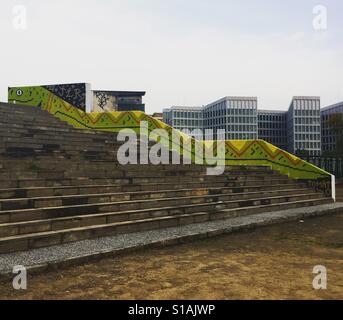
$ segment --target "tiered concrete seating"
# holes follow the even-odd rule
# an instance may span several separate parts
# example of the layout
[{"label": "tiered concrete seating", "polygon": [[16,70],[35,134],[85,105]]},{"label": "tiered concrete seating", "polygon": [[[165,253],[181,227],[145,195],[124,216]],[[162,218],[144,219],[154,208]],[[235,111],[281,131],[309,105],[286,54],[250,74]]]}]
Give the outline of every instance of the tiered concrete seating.
[{"label": "tiered concrete seating", "polygon": [[39,108],[0,104],[0,253],[27,250],[91,238],[181,225],[284,209],[318,205],[332,202],[331,198],[326,197],[321,193],[307,187],[305,183],[293,180],[272,170],[268,167],[227,166],[223,175],[217,176],[206,176],[206,167],[199,165],[134,165],[120,166],[116,158],[119,145],[115,134],[98,131],[76,129]]}]

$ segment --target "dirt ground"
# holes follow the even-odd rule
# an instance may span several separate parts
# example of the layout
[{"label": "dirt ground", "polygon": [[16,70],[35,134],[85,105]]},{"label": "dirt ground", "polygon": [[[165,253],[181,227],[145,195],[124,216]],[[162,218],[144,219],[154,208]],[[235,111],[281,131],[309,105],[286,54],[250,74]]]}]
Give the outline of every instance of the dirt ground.
[{"label": "dirt ground", "polygon": [[[10,281],[0,281],[0,299],[343,299],[343,214],[332,216],[326,216],[272,226],[245,233],[233,234],[187,244],[159,249],[151,249],[123,256],[69,268],[29,277],[27,290],[23,293],[13,290]],[[313,267],[319,265],[326,266],[328,274],[328,290],[313,290],[312,283],[314,276]],[[340,186],[338,195],[343,202],[343,186]]]}]

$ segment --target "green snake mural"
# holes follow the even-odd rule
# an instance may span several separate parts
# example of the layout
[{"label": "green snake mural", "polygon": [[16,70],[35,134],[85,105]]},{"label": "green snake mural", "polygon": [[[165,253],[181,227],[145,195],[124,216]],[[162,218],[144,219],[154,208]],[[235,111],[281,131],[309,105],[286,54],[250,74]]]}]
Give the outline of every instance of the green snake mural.
[{"label": "green snake mural", "polygon": [[[181,154],[187,152],[192,155],[192,160],[195,161],[197,156],[195,152],[195,147],[196,141],[192,138],[155,119],[140,111],[120,112],[87,113],[75,107],[50,91],[45,87],[17,87],[8,89],[8,102],[24,105],[36,106],[49,112],[61,120],[65,121],[78,128],[90,129],[114,132],[118,132],[122,129],[129,128],[139,133],[141,121],[147,121],[149,133],[156,129],[165,129],[168,133],[168,139],[161,140],[161,143],[171,149],[178,149]],[[301,159],[262,140],[231,140],[225,142],[225,165],[246,165],[269,166],[273,169],[287,175],[292,178],[297,179],[311,180],[321,178],[330,178],[329,173]],[[202,144],[202,148],[205,150],[213,146],[216,150],[216,143],[211,141],[197,142]],[[173,134],[181,136],[182,140],[179,146],[172,138]]]}]

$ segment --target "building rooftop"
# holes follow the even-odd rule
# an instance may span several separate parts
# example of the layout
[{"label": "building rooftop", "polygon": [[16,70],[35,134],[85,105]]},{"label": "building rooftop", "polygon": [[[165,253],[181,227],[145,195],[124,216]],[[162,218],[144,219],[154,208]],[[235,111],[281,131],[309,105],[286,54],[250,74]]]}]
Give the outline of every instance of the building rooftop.
[{"label": "building rooftop", "polygon": [[122,91],[104,90],[91,90],[94,92],[101,92],[113,95],[120,96],[130,96],[134,95],[143,96],[147,93],[144,91]]},{"label": "building rooftop", "polygon": [[189,106],[172,106],[172,107],[164,109],[165,110],[182,110],[197,111],[201,111],[202,109],[202,107],[196,106],[195,107]]},{"label": "building rooftop", "polygon": [[321,109],[321,111],[325,111],[339,106],[343,105],[343,101],[341,102],[339,102],[332,105],[330,105]]},{"label": "building rooftop", "polygon": [[299,99],[320,99],[320,96],[293,96],[292,100]]},{"label": "building rooftop", "polygon": [[262,109],[258,109],[258,112],[263,113],[287,113],[287,110],[272,110]]},{"label": "building rooftop", "polygon": [[247,96],[226,96],[220,99],[210,103],[203,107],[205,108],[209,107],[215,104],[226,101],[239,100],[239,101],[244,100],[257,100],[257,97]]}]

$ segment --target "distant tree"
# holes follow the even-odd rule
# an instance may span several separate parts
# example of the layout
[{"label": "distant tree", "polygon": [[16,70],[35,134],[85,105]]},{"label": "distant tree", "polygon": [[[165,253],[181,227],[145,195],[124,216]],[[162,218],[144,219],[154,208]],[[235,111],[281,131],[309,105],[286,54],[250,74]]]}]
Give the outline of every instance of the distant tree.
[{"label": "distant tree", "polygon": [[328,121],[328,125],[332,134],[335,136],[336,144],[336,148],[332,155],[336,156],[343,157],[343,114],[341,113],[336,113],[331,115],[330,114]]}]

